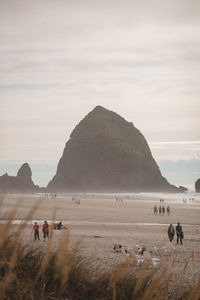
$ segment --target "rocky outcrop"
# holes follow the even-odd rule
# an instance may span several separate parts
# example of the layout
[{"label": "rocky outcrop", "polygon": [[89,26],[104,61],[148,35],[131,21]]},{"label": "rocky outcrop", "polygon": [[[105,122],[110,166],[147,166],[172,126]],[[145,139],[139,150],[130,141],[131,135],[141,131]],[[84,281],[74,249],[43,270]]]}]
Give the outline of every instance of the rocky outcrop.
[{"label": "rocky outcrop", "polygon": [[30,167],[28,163],[24,163],[20,168],[17,173],[17,178],[18,178],[28,186],[33,187],[34,185],[33,181],[32,180],[32,172]]},{"label": "rocky outcrop", "polygon": [[132,123],[127,121],[117,114],[98,105],[94,110],[89,113],[75,128],[71,134],[69,141],[67,142],[62,156],[58,165],[56,174],[47,186],[48,190],[57,191],[81,191],[112,192],[121,191],[125,192],[138,191],[154,191],[179,192],[178,188],[172,185],[162,176],[158,166],[153,158],[147,142],[141,132]]},{"label": "rocky outcrop", "polygon": [[179,186],[179,189],[181,193],[183,193],[188,192],[188,188],[187,188],[183,186]]},{"label": "rocky outcrop", "polygon": [[2,176],[0,176],[0,191],[3,192],[9,192],[13,193],[18,192],[23,193],[30,192],[34,192],[38,190],[39,188],[38,186],[34,185],[34,184],[31,177],[32,177],[32,174],[30,166],[29,167],[28,163],[24,163],[18,171],[17,176],[10,176],[6,173]]},{"label": "rocky outcrop", "polygon": [[200,177],[195,183],[195,189],[196,193],[200,193]]}]

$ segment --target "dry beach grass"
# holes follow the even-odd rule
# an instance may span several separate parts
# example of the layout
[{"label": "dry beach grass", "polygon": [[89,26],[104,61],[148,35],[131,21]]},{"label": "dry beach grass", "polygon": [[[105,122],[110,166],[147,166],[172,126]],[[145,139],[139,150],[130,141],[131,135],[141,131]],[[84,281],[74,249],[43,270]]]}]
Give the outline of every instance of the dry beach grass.
[{"label": "dry beach grass", "polygon": [[[115,196],[103,195],[76,195],[82,202],[78,206],[72,199],[72,195],[60,195],[55,199],[34,195],[7,195],[2,198],[0,215],[1,219],[7,220],[1,227],[0,249],[1,253],[0,272],[1,299],[156,299],[200,299],[200,254],[199,249],[200,235],[200,228],[199,224],[200,208],[198,203],[189,205],[170,202],[171,216],[153,216],[153,204],[159,204],[158,199],[147,198],[143,195],[136,195],[128,198],[124,198],[123,203],[116,203]],[[57,220],[66,222],[67,230],[51,230],[51,235],[47,242],[33,240],[32,227],[27,221],[32,220]],[[168,225],[161,224],[176,223],[178,220],[182,223],[185,236],[183,245],[177,245],[173,240],[173,247],[169,246],[166,232]],[[129,253],[113,252],[113,244],[121,244],[129,248]],[[137,255],[136,245],[145,246],[149,255],[141,256]],[[11,224],[14,219],[27,220],[22,225],[16,225]],[[141,225],[144,221],[148,223],[160,223],[160,225]],[[196,226],[186,226],[188,224]]]}]

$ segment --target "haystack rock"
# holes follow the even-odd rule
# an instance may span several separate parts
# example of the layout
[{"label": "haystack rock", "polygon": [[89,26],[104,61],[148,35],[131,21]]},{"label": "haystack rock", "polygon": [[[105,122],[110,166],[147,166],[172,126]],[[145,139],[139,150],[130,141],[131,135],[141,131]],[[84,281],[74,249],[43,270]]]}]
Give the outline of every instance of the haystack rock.
[{"label": "haystack rock", "polygon": [[200,193],[200,177],[195,183],[195,189],[196,193]]},{"label": "haystack rock", "polygon": [[64,192],[64,191],[107,192],[121,192],[144,191],[154,191],[179,192],[178,188],[168,183],[166,179],[162,176],[158,166],[153,158],[148,145],[142,133],[130,122],[128,122],[119,115],[100,106],[97,106],[77,125],[71,134],[69,141],[67,142],[62,156],[58,165],[56,174],[47,186],[48,190]]},{"label": "haystack rock", "polygon": [[28,163],[24,163],[20,168],[18,171],[17,176],[10,176],[6,173],[2,176],[0,176],[0,191],[3,192],[10,192],[12,193],[17,192],[24,193],[28,192],[32,192],[36,191],[39,187],[35,185],[34,184],[31,177],[32,177],[32,174],[30,166],[29,167]]}]

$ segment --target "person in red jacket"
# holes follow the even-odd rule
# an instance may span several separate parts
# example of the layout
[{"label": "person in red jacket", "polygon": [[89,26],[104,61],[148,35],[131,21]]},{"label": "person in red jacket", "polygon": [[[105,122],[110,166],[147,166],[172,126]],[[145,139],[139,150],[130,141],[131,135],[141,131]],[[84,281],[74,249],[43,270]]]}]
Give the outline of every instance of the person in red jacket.
[{"label": "person in red jacket", "polygon": [[33,227],[34,235],[34,239],[37,240],[37,239],[40,240],[39,235],[39,226],[36,221]]},{"label": "person in red jacket", "polygon": [[46,237],[49,238],[49,225],[46,220],[43,225],[43,231],[42,229],[43,233],[43,238],[45,241]]}]

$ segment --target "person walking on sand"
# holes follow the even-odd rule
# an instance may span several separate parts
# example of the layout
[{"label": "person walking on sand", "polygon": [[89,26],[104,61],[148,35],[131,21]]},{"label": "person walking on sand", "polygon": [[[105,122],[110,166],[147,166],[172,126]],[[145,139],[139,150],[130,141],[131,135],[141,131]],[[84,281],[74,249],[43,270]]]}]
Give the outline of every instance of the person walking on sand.
[{"label": "person walking on sand", "polygon": [[43,225],[43,231],[42,229],[43,233],[43,239],[45,242],[46,237],[49,238],[49,225],[46,220]]},{"label": "person walking on sand", "polygon": [[162,209],[160,205],[159,210],[159,215],[163,214],[162,213]]},{"label": "person walking on sand", "polygon": [[156,204],[154,207],[154,214],[157,215],[157,211],[158,211]]},{"label": "person walking on sand", "polygon": [[165,207],[163,205],[162,210],[163,217],[165,214]]},{"label": "person walking on sand", "polygon": [[182,240],[184,236],[183,234],[182,227],[180,224],[180,222],[178,222],[176,228],[177,241],[177,245],[179,243],[179,239],[180,239],[180,243],[182,244]]},{"label": "person walking on sand", "polygon": [[171,243],[174,237],[175,233],[175,232],[174,228],[172,224],[170,224],[170,226],[168,228],[168,236]]},{"label": "person walking on sand", "polygon": [[167,210],[168,217],[170,214],[170,207],[168,205]]},{"label": "person walking on sand", "polygon": [[37,239],[40,240],[39,235],[39,226],[36,221],[33,227],[33,230],[31,231],[34,231],[34,239],[37,240]]}]

